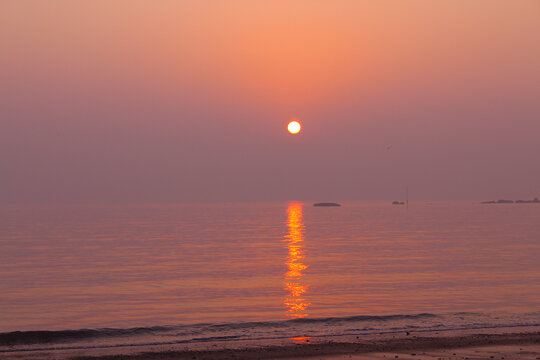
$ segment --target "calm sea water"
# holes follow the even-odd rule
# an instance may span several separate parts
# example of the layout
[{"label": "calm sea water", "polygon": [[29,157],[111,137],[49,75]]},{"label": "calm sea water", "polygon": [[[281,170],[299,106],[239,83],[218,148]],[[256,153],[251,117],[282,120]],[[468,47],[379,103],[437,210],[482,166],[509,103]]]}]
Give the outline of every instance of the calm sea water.
[{"label": "calm sea water", "polygon": [[[155,342],[201,341],[218,338],[226,339],[354,333],[412,328],[433,329],[444,327],[499,326],[540,323],[540,204],[481,205],[469,202],[411,203],[409,209],[384,203],[345,203],[339,208],[319,208],[306,203],[279,203],[142,205],[98,205],[0,206],[0,346],[0,351],[10,345],[27,346],[34,344],[82,341],[104,344],[137,343],[137,338]],[[58,332],[28,333],[32,330],[53,330]]]}]

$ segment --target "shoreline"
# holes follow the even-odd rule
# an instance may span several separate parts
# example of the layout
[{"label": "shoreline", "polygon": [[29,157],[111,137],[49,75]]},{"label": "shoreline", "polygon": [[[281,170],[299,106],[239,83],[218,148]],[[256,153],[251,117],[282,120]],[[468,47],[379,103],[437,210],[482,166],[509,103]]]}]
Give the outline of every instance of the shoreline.
[{"label": "shoreline", "polygon": [[273,345],[249,348],[210,350],[166,351],[156,352],[145,352],[134,354],[72,357],[75,360],[147,360],[170,359],[199,359],[203,360],[228,359],[248,360],[261,359],[295,359],[317,357],[333,358],[340,355],[363,355],[389,353],[409,353],[420,358],[419,353],[425,350],[435,350],[458,349],[477,347],[491,347],[513,345],[534,345],[540,347],[540,331],[527,333],[489,334],[481,334],[443,337],[435,336],[425,336],[401,337],[393,339],[375,340],[367,341],[359,338],[357,342],[341,342],[333,341],[311,344],[307,343],[284,346]]},{"label": "shoreline", "polygon": [[[432,333],[414,332],[395,334],[384,334],[373,336],[339,336],[329,339],[321,339],[305,337],[290,338],[282,341],[249,343],[245,341],[196,344],[192,346],[180,345],[152,345],[136,348],[130,347],[110,349],[54,350],[49,351],[11,352],[2,354],[3,359],[63,359],[86,360],[138,360],[183,359],[213,360],[220,359],[252,360],[257,359],[291,359],[314,358],[327,360],[350,359],[382,359],[386,358],[415,359],[488,359],[492,358],[517,359],[540,359],[540,332],[537,326],[520,328],[502,329],[470,329],[466,331],[443,331]],[[505,356],[489,357],[503,352]],[[473,348],[475,356],[469,355]]]}]

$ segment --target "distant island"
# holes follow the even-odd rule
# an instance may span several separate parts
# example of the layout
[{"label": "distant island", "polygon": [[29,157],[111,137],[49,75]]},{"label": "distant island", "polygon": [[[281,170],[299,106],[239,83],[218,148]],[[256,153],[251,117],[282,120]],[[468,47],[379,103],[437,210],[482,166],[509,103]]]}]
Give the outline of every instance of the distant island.
[{"label": "distant island", "polygon": [[324,202],[322,203],[314,203],[313,206],[324,207],[337,207],[341,206],[341,205],[337,203],[328,202]]},{"label": "distant island", "polygon": [[392,205],[405,205],[405,202],[395,201],[394,202],[393,200]]},{"label": "distant island", "polygon": [[517,201],[511,200],[494,200],[481,202],[481,204],[501,204],[524,203],[540,203],[540,200],[537,198],[532,199],[534,200],[515,200]]}]

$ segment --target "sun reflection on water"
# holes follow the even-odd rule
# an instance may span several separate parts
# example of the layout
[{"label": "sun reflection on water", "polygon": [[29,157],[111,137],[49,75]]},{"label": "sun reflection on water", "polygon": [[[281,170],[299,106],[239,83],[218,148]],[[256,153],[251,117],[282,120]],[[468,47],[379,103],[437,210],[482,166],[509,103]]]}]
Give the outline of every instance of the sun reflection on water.
[{"label": "sun reflection on water", "polygon": [[287,242],[288,254],[286,263],[288,270],[285,274],[285,290],[287,290],[288,294],[283,303],[287,309],[287,316],[293,318],[302,318],[308,316],[307,309],[311,304],[304,298],[304,294],[308,290],[308,285],[302,284],[303,271],[309,266],[302,262],[305,258],[303,246],[304,236],[304,226],[302,216],[302,203],[290,203],[287,210],[288,216],[288,226],[289,232],[284,241]]}]

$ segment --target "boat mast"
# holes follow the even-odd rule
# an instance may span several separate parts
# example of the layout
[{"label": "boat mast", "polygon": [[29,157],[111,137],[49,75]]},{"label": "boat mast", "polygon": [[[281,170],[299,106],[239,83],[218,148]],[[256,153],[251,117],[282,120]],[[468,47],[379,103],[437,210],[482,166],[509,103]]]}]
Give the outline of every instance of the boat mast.
[{"label": "boat mast", "polygon": [[408,186],[406,186],[406,206],[407,210],[409,206],[409,199],[408,190]]}]

